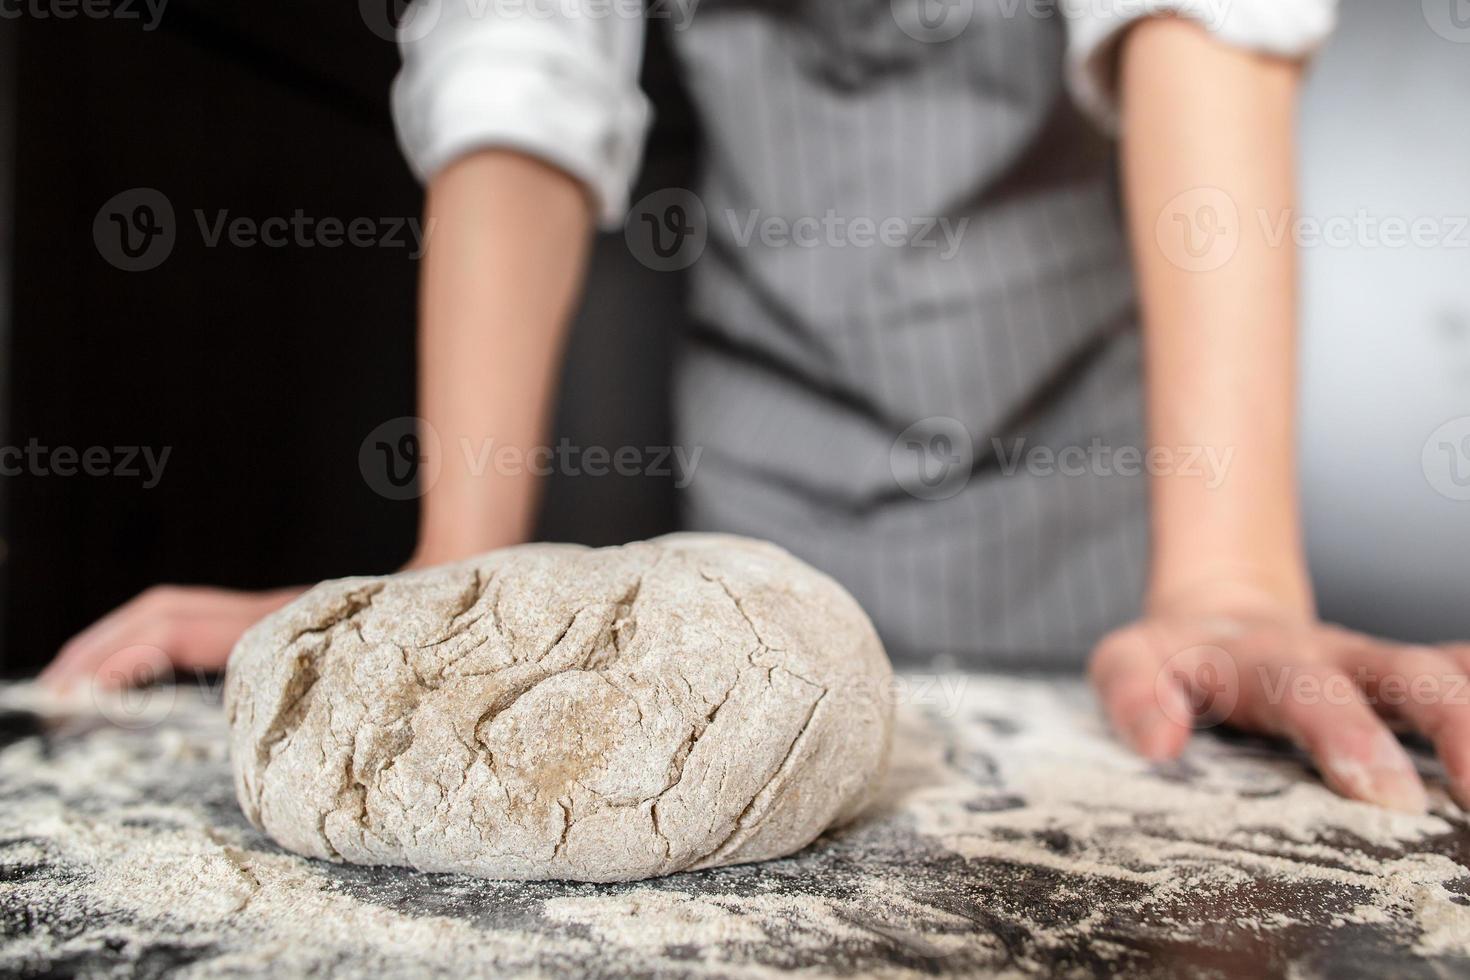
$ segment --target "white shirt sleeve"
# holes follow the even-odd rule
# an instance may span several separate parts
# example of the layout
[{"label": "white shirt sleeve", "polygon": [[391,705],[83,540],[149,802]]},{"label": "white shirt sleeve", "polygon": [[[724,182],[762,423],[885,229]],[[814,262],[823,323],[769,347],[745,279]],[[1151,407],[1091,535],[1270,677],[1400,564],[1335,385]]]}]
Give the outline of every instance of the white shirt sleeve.
[{"label": "white shirt sleeve", "polygon": [[581,180],[596,200],[600,222],[606,227],[622,221],[631,184],[637,173],[650,117],[649,103],[637,85],[645,33],[641,0],[415,0],[397,31],[404,64],[392,88],[392,108],[400,144],[414,171],[424,181],[460,156],[485,147],[513,148],[547,161]]},{"label": "white shirt sleeve", "polygon": [[1253,51],[1290,58],[1305,57],[1324,41],[1335,27],[1337,0],[1059,0],[1069,30],[1067,63],[1068,83],[1079,106],[1108,130],[1117,129],[1117,110],[1114,68],[1116,43],[1128,27],[1147,16],[1168,15],[1186,17],[1201,24],[1223,42]]}]

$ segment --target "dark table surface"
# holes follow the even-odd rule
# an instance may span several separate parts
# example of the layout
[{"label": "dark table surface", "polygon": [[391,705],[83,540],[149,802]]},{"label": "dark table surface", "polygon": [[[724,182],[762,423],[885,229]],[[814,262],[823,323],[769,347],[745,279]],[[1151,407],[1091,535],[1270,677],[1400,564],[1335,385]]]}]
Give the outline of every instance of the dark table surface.
[{"label": "dark table surface", "polygon": [[19,688],[0,700],[0,974],[11,976],[425,976],[664,976],[871,975],[1470,976],[1470,828],[1436,783],[1429,816],[1398,815],[1335,798],[1297,757],[1275,745],[1211,732],[1198,737],[1181,763],[1153,767],[1131,757],[1107,737],[1088,693],[1077,681],[972,675],[904,675],[892,769],[881,799],[868,816],[787,859],[618,885],[502,882],[310,861],[282,851],[247,824],[234,801],[217,693],[180,687],[64,711]]}]

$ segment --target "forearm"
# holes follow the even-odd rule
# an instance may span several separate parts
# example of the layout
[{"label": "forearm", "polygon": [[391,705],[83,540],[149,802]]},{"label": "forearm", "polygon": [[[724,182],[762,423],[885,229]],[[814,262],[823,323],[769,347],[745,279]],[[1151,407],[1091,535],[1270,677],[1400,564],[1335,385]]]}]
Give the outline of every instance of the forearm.
[{"label": "forearm", "polygon": [[[533,531],[541,481],[523,465],[497,473],[495,450],[512,446],[522,461],[547,438],[567,323],[581,287],[592,220],[589,203],[581,185],[562,172],[515,152],[487,151],[464,158],[442,171],[429,187],[426,209],[431,232],[421,280],[419,396],[420,415],[438,433],[437,461],[428,461],[425,471],[438,475],[423,497],[416,565],[436,563],[527,540]],[[426,454],[436,451],[432,440],[423,440]]]},{"label": "forearm", "polygon": [[[1224,475],[1177,471],[1152,477],[1152,600],[1221,580],[1242,584],[1298,611],[1310,611],[1311,599],[1301,540],[1295,467],[1297,268],[1289,239],[1273,242],[1270,230],[1291,214],[1295,201],[1292,137],[1299,66],[1228,49],[1187,21],[1164,19],[1142,23],[1129,34],[1121,54],[1124,185],[1143,313],[1149,441],[1157,447],[1213,451]],[[1215,205],[1219,235],[1217,250],[1204,256],[1184,251],[1183,234],[1205,235],[1210,217],[1197,209]]]}]

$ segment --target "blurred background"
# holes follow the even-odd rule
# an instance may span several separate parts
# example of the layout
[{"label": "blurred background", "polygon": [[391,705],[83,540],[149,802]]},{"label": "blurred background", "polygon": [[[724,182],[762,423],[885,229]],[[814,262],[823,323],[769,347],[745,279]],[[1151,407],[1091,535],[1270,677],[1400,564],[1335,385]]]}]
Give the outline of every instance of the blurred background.
[{"label": "blurred background", "polygon": [[1310,552],[1324,616],[1405,639],[1429,640],[1470,637],[1470,164],[1470,3],[1465,0],[1344,0],[1340,30],[1313,69],[1302,112],[1302,251],[1304,272],[1303,475]]},{"label": "blurred background", "polygon": [[[18,676],[38,669],[66,637],[148,585],[163,582],[262,587],[394,569],[412,549],[417,504],[379,491],[362,467],[376,429],[414,412],[414,309],[421,195],[394,142],[386,94],[399,60],[387,28],[392,5],[229,0],[3,1],[0,20],[0,448],[0,673]],[[1303,110],[1304,219],[1296,229],[1305,262],[1304,464],[1311,551],[1326,616],[1414,640],[1470,636],[1470,205],[1470,5],[1463,0],[1345,0],[1340,33],[1316,65]],[[635,262],[618,233],[600,236],[564,379],[556,433],[581,446],[667,446],[666,381],[671,337],[682,319],[682,279]],[[606,545],[674,528],[677,497],[668,476],[551,477],[541,536]],[[689,185],[700,142],[658,29],[651,33],[644,83],[659,113],[636,198],[656,188]],[[232,243],[231,221],[359,222],[371,246]]]}]

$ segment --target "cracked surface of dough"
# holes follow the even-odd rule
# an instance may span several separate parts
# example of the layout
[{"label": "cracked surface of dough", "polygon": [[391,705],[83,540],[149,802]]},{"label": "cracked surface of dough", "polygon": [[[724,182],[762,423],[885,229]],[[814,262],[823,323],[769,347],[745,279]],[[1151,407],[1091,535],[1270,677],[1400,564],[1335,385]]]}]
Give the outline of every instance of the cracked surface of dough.
[{"label": "cracked surface of dough", "polygon": [[236,792],[246,816],[285,848],[317,858],[521,879],[627,880],[782,856],[802,848],[828,827],[852,819],[868,801],[886,766],[891,730],[890,667],[873,627],[855,601],[832,580],[771,544],[725,535],[679,534],[609,549],[539,543],[501,550],[452,565],[390,576],[327,581],[249,630],[231,655],[225,692]]}]

